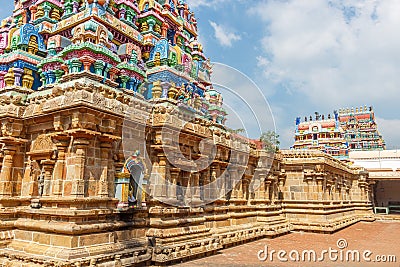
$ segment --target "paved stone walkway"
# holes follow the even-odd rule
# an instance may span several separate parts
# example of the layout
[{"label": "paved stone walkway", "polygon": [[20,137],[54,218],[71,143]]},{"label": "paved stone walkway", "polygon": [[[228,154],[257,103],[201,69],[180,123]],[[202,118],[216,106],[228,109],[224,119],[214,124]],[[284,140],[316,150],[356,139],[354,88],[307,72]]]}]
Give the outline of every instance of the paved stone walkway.
[{"label": "paved stone walkway", "polygon": [[[335,267],[348,266],[352,267],[371,266],[381,266],[400,267],[400,222],[390,222],[378,221],[380,222],[367,223],[361,222],[333,234],[322,234],[297,232],[272,239],[263,239],[242,245],[226,249],[213,256],[174,265],[174,267],[212,267],[210,266],[233,267],[266,266],[270,267],[274,266],[319,267]],[[265,251],[267,245],[269,258],[264,261],[259,260],[257,255],[261,249]],[[281,258],[287,262],[280,261],[277,254],[279,250],[284,250],[286,254],[281,254]],[[316,260],[314,260],[311,250],[315,251],[316,255]],[[383,263],[378,261],[385,259],[392,262]],[[260,253],[260,258],[265,257],[265,253]],[[360,262],[357,261],[357,255],[360,255]],[[297,251],[299,255],[299,260],[297,261]],[[323,257],[324,261],[317,261]],[[397,258],[391,258],[391,254]],[[272,253],[272,249],[277,252]],[[311,257],[311,262],[309,259],[309,254]],[[323,253],[324,249],[328,251]],[[272,254],[272,262],[270,258]],[[302,259],[304,254],[304,262]]]}]

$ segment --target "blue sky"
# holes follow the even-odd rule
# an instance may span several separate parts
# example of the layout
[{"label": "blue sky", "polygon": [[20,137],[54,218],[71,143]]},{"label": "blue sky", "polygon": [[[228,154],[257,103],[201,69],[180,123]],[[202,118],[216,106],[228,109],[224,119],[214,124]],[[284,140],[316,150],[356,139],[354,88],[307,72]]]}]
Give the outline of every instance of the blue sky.
[{"label": "blue sky", "polygon": [[[400,87],[400,35],[396,33],[400,28],[400,1],[395,0],[224,0],[188,0],[192,9],[196,14],[200,36],[199,40],[203,43],[205,53],[212,61],[224,63],[241,71],[255,82],[270,104],[283,148],[293,144],[294,123],[297,116],[311,116],[316,110],[322,114],[332,113],[335,108],[373,105],[379,125],[379,129],[386,141],[388,148],[400,147],[400,119],[398,106]],[[239,95],[254,95],[247,85],[237,80],[232,85]],[[0,17],[4,18],[11,12],[13,1],[3,1]],[[259,102],[250,100],[250,105],[260,117],[264,116],[265,109],[261,108]],[[242,119],[247,117],[239,113]]]}]

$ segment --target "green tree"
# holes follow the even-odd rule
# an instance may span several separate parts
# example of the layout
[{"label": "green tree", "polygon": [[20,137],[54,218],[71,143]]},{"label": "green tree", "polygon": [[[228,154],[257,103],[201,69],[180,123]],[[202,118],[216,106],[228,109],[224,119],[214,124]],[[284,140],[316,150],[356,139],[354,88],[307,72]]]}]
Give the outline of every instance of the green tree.
[{"label": "green tree", "polygon": [[264,145],[264,149],[269,152],[275,152],[279,150],[280,141],[279,140],[279,135],[277,134],[273,131],[269,130],[269,131],[262,133],[261,137],[260,135],[260,140]]}]

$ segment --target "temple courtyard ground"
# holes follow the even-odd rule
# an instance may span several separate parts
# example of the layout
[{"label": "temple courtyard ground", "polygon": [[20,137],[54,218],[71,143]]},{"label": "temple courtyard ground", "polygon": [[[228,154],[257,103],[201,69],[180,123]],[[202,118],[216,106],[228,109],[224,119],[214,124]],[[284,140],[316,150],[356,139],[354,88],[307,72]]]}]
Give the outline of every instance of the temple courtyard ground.
[{"label": "temple courtyard ground", "polygon": [[357,223],[345,229],[332,234],[324,234],[304,232],[296,232],[271,239],[261,239],[256,241],[225,249],[212,256],[174,265],[174,267],[205,267],[218,266],[225,267],[262,266],[294,266],[298,267],[319,266],[332,266],[336,267],[343,266],[387,266],[400,267],[400,221],[376,221],[371,223],[365,222]]}]

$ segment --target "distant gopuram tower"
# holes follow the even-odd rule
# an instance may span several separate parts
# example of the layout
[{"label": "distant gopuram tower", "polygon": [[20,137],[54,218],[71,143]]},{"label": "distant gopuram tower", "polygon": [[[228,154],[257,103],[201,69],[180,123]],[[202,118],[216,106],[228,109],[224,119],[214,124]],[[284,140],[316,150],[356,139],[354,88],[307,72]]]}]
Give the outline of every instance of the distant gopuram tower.
[{"label": "distant gopuram tower", "polygon": [[347,159],[349,151],[358,151],[381,150],[385,150],[385,143],[378,129],[374,114],[373,107],[364,107],[356,108],[348,108],[340,109],[339,112],[334,111],[334,115],[327,115],[329,116],[320,115],[316,112],[315,117],[311,116],[301,121],[300,116],[296,120],[294,149],[314,149],[321,150],[339,159]]}]

